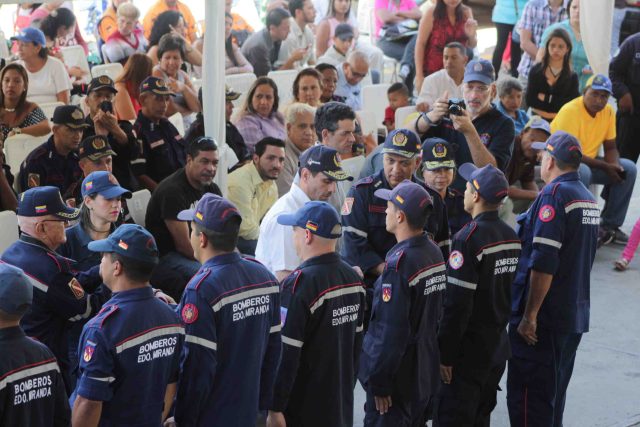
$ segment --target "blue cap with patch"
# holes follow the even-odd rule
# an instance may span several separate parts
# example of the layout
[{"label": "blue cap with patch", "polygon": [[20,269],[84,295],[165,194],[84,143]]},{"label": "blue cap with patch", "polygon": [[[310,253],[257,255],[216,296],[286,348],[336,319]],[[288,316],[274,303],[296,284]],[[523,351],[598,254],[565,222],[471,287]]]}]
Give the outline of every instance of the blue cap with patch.
[{"label": "blue cap with patch", "polygon": [[157,263],[159,259],[159,252],[154,237],[146,229],[139,225],[135,224],[122,224],[114,232],[105,239],[93,241],[88,244],[88,249],[94,252],[116,253],[124,257],[146,263]]},{"label": "blue cap with patch", "polygon": [[390,154],[396,154],[406,158],[413,158],[420,152],[421,144],[420,139],[416,133],[407,129],[396,129],[388,134],[384,142],[382,152]]},{"label": "blue cap with patch", "polygon": [[39,45],[43,47],[46,46],[46,41],[44,33],[39,29],[32,27],[27,27],[20,31],[17,35],[10,38],[10,40],[14,41],[29,42]]},{"label": "blue cap with patch", "polygon": [[21,269],[5,263],[0,263],[0,310],[11,315],[22,315],[27,312],[32,303],[33,295],[33,287],[24,273]]},{"label": "blue cap with patch", "polygon": [[455,157],[455,153],[448,141],[440,138],[427,138],[422,145],[422,156],[423,167],[427,170],[431,171],[443,168],[452,169],[456,168]]},{"label": "blue cap with patch", "polygon": [[565,163],[575,166],[579,166],[583,155],[579,141],[572,135],[563,131],[557,131],[548,138],[546,142],[536,142],[532,143],[531,148],[538,150],[545,150],[553,157]]},{"label": "blue cap with patch", "polygon": [[466,83],[477,81],[487,85],[492,84],[495,80],[495,71],[491,62],[485,59],[479,58],[481,59],[475,59],[471,61],[466,65],[463,82]]},{"label": "blue cap with patch", "polygon": [[606,75],[600,74],[595,74],[587,80],[585,87],[587,88],[589,87],[594,90],[599,90],[609,92],[607,93],[612,94],[612,83],[610,79]]},{"label": "blue cap with patch", "polygon": [[404,180],[391,190],[389,189],[379,189],[374,192],[374,195],[384,200],[390,201],[397,207],[404,212],[407,217],[414,218],[418,218],[422,216],[426,209],[430,208],[433,204],[432,198],[423,186],[409,180]]},{"label": "blue cap with patch", "polygon": [[49,186],[35,187],[22,193],[19,197],[19,201],[17,215],[25,217],[36,217],[52,215],[64,220],[75,220],[79,215],[79,209],[69,207],[64,202],[57,187]]},{"label": "blue cap with patch", "polygon": [[148,77],[140,84],[139,91],[140,94],[147,92],[151,92],[157,95],[168,95],[175,96],[175,93],[171,91],[171,90],[163,79],[152,76]]},{"label": "blue cap with patch", "polygon": [[83,181],[81,190],[82,198],[88,195],[99,194],[108,200],[117,197],[131,198],[132,194],[130,191],[120,186],[114,175],[106,171],[97,171],[89,174]]},{"label": "blue cap with patch", "polygon": [[347,180],[351,181],[354,179],[349,174],[342,169],[341,159],[339,153],[333,148],[322,145],[314,145],[306,150],[300,155],[299,162],[299,167],[307,169],[313,172],[321,172],[331,179],[337,181],[342,181]]},{"label": "blue cap with patch", "polygon": [[277,222],[282,225],[295,226],[308,230],[312,233],[321,237],[329,239],[336,239],[342,236],[342,228],[339,216],[335,208],[326,202],[320,201],[309,201],[302,207],[292,214],[282,214],[277,217]]},{"label": "blue cap with patch", "polygon": [[222,232],[226,223],[231,219],[237,217],[242,220],[241,216],[235,205],[228,200],[212,193],[206,193],[201,198],[194,209],[183,210],[178,214],[177,218],[182,221],[192,221],[198,224],[204,228],[211,231]]},{"label": "blue cap with patch", "polygon": [[528,129],[541,130],[545,132],[549,135],[551,135],[551,130],[549,122],[539,116],[532,116],[529,120],[524,127],[524,130]]},{"label": "blue cap with patch", "polygon": [[503,172],[492,165],[487,165],[481,168],[476,167],[473,163],[465,163],[459,167],[459,174],[472,185],[475,190],[480,194],[482,198],[490,203],[499,203],[507,196],[509,184]]}]

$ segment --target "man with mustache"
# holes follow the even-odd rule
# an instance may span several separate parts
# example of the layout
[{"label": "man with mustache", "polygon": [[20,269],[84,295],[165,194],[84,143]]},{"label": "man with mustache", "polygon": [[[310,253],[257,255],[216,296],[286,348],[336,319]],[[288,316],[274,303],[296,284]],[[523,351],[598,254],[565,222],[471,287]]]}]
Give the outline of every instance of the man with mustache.
[{"label": "man with mustache", "polygon": [[162,268],[172,270],[183,280],[175,285],[175,289],[165,288],[168,293],[178,298],[185,285],[201,266],[199,262],[195,260],[190,243],[188,223],[178,220],[177,215],[182,210],[192,208],[205,193],[221,194],[220,190],[213,180],[216,174],[219,158],[217,143],[212,138],[202,137],[190,142],[187,146],[186,165],[164,179],[154,191],[148,205],[145,220],[146,227],[152,234],[156,240],[160,254]]}]

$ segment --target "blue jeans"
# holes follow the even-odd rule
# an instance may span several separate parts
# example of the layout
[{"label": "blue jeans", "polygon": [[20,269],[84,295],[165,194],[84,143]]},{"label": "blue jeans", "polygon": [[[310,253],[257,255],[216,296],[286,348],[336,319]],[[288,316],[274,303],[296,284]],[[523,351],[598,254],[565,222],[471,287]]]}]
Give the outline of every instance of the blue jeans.
[{"label": "blue jeans", "polygon": [[625,180],[616,184],[612,184],[607,174],[602,169],[592,169],[582,162],[579,168],[579,173],[582,183],[587,187],[592,184],[603,184],[605,187],[603,192],[606,203],[601,215],[602,222],[602,226],[608,228],[619,228],[624,222],[629,205],[635,182],[637,172],[635,163],[627,159],[620,158],[619,162],[627,175]]},{"label": "blue jeans", "polygon": [[172,270],[184,278],[185,283],[189,281],[197,272],[200,269],[201,265],[197,260],[189,259],[176,251],[169,252],[161,258],[161,262],[165,268]]}]

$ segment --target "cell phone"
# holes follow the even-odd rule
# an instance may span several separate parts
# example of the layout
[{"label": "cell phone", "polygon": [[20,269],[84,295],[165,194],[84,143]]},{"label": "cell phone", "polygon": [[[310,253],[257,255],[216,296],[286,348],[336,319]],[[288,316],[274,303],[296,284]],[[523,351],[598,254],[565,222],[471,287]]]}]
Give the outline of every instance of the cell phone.
[{"label": "cell phone", "polygon": [[113,113],[113,106],[111,102],[105,100],[100,103],[99,107],[103,112],[108,113]]}]

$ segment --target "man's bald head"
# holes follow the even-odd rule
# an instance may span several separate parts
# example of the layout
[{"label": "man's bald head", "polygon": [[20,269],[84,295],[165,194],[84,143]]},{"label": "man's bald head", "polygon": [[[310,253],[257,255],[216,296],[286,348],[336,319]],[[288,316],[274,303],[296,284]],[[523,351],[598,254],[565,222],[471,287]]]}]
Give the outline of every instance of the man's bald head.
[{"label": "man's bald head", "polygon": [[368,72],[369,70],[369,64],[368,57],[364,53],[357,51],[352,51],[348,56],[346,61],[343,65],[343,69],[347,82],[351,85],[355,85],[361,82]]}]

